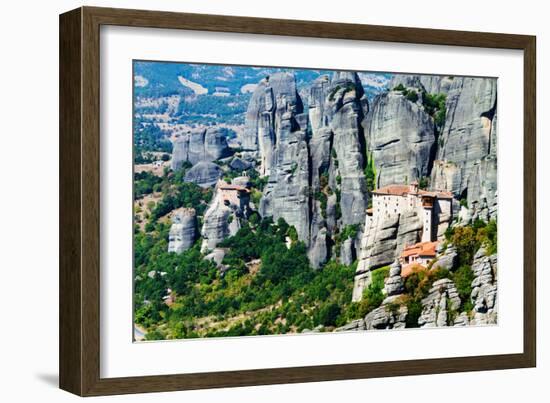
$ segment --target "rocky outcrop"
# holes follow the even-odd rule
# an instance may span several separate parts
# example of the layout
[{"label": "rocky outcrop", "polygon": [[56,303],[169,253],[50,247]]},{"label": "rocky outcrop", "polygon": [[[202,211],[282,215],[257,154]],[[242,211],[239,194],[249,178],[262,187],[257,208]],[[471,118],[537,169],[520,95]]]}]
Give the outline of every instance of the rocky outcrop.
[{"label": "rocky outcrop", "polygon": [[364,289],[370,284],[371,278],[371,271],[375,269],[389,264],[393,262],[395,258],[395,252],[397,245],[397,237],[399,221],[399,216],[397,216],[371,218],[367,216],[365,226],[365,231],[362,237],[358,264],[354,281],[354,285],[352,297],[352,301],[360,301],[362,297]]},{"label": "rocky outcrop", "polygon": [[352,238],[348,238],[343,241],[340,250],[340,263],[344,265],[351,265],[355,261],[356,255],[354,241]]},{"label": "rocky outcrop", "polygon": [[352,331],[359,331],[366,330],[365,323],[364,319],[356,319],[358,320],[354,320],[349,323],[334,330],[335,332]]},{"label": "rocky outcrop", "polygon": [[454,324],[454,320],[457,316],[461,303],[455,284],[448,277],[440,280],[435,281],[432,286],[427,297],[422,300],[422,312],[418,320],[419,327],[434,327],[451,326]]},{"label": "rocky outcrop", "polygon": [[387,217],[378,217],[374,218],[369,222],[364,234],[361,249],[360,261],[358,267],[358,272],[375,269],[389,264],[393,262],[395,258],[395,253],[397,245],[397,238],[400,216],[396,215]]},{"label": "rocky outcrop", "polygon": [[333,135],[331,152],[333,161],[331,162],[330,183],[331,188],[338,190],[342,226],[350,224],[363,224],[367,203],[366,185],[364,175],[365,159],[365,140],[361,122],[365,113],[368,109],[368,103],[359,78],[356,73],[348,72],[335,72],[332,78],[325,108],[329,108],[327,119],[330,118],[329,125]]},{"label": "rocky outcrop", "polygon": [[192,247],[197,237],[197,222],[195,209],[185,208],[176,212],[172,217],[172,224],[169,233],[169,237],[168,252],[182,253],[184,251]]},{"label": "rocky outcrop", "polygon": [[231,168],[237,171],[244,171],[254,167],[254,165],[252,162],[244,160],[238,157],[234,157],[231,161],[229,165]]},{"label": "rocky outcrop", "polygon": [[374,160],[376,171],[376,186],[381,187],[392,184],[404,184],[429,176],[435,144],[434,121],[425,111],[421,104],[420,100],[413,102],[408,99],[399,91],[392,91],[376,97],[368,114],[363,122],[369,152]]},{"label": "rocky outcrop", "polygon": [[472,214],[472,220],[480,219],[487,222],[491,219],[497,219],[497,213],[498,196],[497,187],[497,159],[495,155],[490,155],[477,162],[472,166],[472,171],[467,181],[467,204]]},{"label": "rocky outcrop", "polygon": [[287,129],[283,128],[281,133],[281,127],[294,123],[290,117],[303,112],[303,105],[300,97],[297,92],[295,79],[292,73],[280,72],[264,78],[257,86],[251,98],[246,115],[245,128],[241,141],[242,146],[245,151],[257,152],[260,159],[260,175],[271,175],[271,169],[273,165],[274,151]]},{"label": "rocky outcrop", "polygon": [[221,242],[228,237],[236,234],[241,227],[241,220],[248,217],[249,213],[249,199],[246,192],[239,196],[227,193],[227,189],[222,189],[225,185],[225,181],[219,181],[217,185],[215,194],[209,206],[204,215],[201,233],[203,238],[201,249],[204,252],[212,250]]},{"label": "rocky outcrop", "polygon": [[441,94],[439,93],[447,94],[451,87],[454,80],[454,77],[434,75],[420,75],[420,81],[423,87],[427,93],[436,94]]},{"label": "rocky outcrop", "polygon": [[396,86],[402,86],[405,88],[422,88],[421,80],[421,76],[417,75],[405,74],[394,74],[390,80],[388,86],[390,90],[394,90]]},{"label": "rocky outcrop", "polygon": [[406,245],[411,245],[419,242],[423,226],[420,217],[418,217],[416,210],[407,210],[403,213],[387,217],[367,217],[363,236],[361,242],[358,264],[354,286],[353,297],[354,302],[360,300],[362,295],[363,290],[368,284],[370,280],[369,272],[380,267],[392,264],[399,256]]},{"label": "rocky outcrop", "polygon": [[247,128],[253,127],[257,128],[258,145],[261,162],[260,173],[270,177],[264,190],[259,211],[262,216],[272,216],[275,222],[281,217],[289,224],[296,228],[299,239],[309,245],[310,233],[309,152],[307,138],[307,115],[303,114],[303,107],[301,99],[296,90],[295,77],[289,73],[278,73],[262,81],[256,90],[264,88],[266,100],[260,104],[261,122],[247,122]]},{"label": "rocky outcrop", "polygon": [[229,224],[238,220],[232,208],[225,205],[220,199],[216,199],[209,207],[204,216],[204,220],[201,232],[202,233],[203,241],[201,248],[203,252],[214,249],[218,244],[228,237],[235,234],[239,228],[231,228]]},{"label": "rocky outcrop", "polygon": [[[315,80],[311,86],[308,103],[309,107],[308,113],[311,130],[311,137],[309,141],[310,162],[311,172],[310,176],[311,192],[314,196],[311,205],[310,237],[313,250],[310,252],[310,256],[315,256],[318,245],[322,245],[323,249],[329,249],[326,242],[327,234],[332,234],[336,226],[336,195],[328,202],[329,196],[321,192],[327,192],[328,177],[331,161],[331,152],[333,135],[329,123],[331,116],[327,101],[330,85],[329,75],[322,75]],[[320,202],[323,197],[328,199],[325,206]],[[318,240],[319,233],[323,237]],[[327,250],[326,259],[330,255]]]},{"label": "rocky outcrop", "polygon": [[397,259],[390,267],[389,274],[387,278],[385,279],[383,293],[389,297],[402,294],[404,290],[404,282],[401,276],[401,271],[402,267]]},{"label": "rocky outcrop", "polygon": [[194,165],[199,162],[204,161],[209,162],[228,157],[233,153],[228,145],[225,137],[219,128],[215,127],[211,127],[207,129],[196,130],[179,137],[173,142],[172,169],[176,170],[181,168],[186,161]]},{"label": "rocky outcrop", "polygon": [[220,177],[222,177],[223,173],[222,169],[217,165],[211,162],[206,162],[203,161],[199,162],[187,171],[184,178],[185,182],[191,182],[196,184],[202,187],[210,187],[215,185]]},{"label": "rocky outcrop", "polygon": [[402,305],[396,302],[396,298],[390,297],[385,300],[383,304],[366,315],[364,319],[366,330],[385,329],[394,329],[405,328],[408,310],[406,305]]},{"label": "rocky outcrop", "polygon": [[216,264],[217,268],[223,270],[227,267],[222,263],[226,253],[225,249],[219,248],[215,248],[203,258],[206,260],[208,260]]},{"label": "rocky outcrop", "polygon": [[308,256],[311,266],[316,269],[322,266],[328,259],[328,237],[326,228],[322,228],[316,236],[315,238],[315,242],[309,250],[308,252]]},{"label": "rocky outcrop", "polygon": [[[403,251],[404,247],[408,245],[413,245],[420,241],[423,227],[422,220],[418,214],[417,210],[407,210],[399,215],[398,230],[397,229],[396,248],[394,254],[394,258],[398,258]],[[439,220],[439,216],[433,220],[435,221]]]},{"label": "rocky outcrop", "polygon": [[436,75],[421,75],[399,74],[394,74],[389,84],[390,91],[400,84],[406,88],[412,87],[417,88],[431,94],[437,94],[441,93],[445,94],[449,91],[454,79],[453,77]]},{"label": "rocky outcrop", "polygon": [[461,169],[456,163],[449,161],[436,160],[434,162],[431,174],[431,185],[436,189],[440,189],[452,192],[456,196],[460,196],[462,189],[462,184]]},{"label": "rocky outcrop", "polygon": [[[480,161],[491,155],[496,155],[496,120],[497,82],[493,79],[463,77],[454,79],[448,93],[446,103],[446,120],[439,138],[439,146],[436,160],[451,162],[454,166],[452,174],[445,175],[448,179],[442,182],[441,171],[435,171],[432,175],[432,181],[442,185],[446,182],[452,186],[443,189],[451,191],[457,196],[467,195],[468,199],[480,200],[479,189],[470,189],[468,183],[479,168]],[[461,171],[458,175],[455,170]]]},{"label": "rocky outcrop", "polygon": [[443,269],[451,271],[455,270],[458,262],[458,256],[456,248],[454,245],[450,244],[443,250],[443,244],[439,244],[436,250],[438,255],[432,266],[432,269]]},{"label": "rocky outcrop", "polygon": [[472,265],[472,270],[474,274],[474,279],[472,283],[472,291],[471,298],[474,305],[473,316],[471,323],[477,325],[496,324],[498,315],[497,302],[497,254],[487,256],[485,248],[480,248],[474,257],[474,261]]}]

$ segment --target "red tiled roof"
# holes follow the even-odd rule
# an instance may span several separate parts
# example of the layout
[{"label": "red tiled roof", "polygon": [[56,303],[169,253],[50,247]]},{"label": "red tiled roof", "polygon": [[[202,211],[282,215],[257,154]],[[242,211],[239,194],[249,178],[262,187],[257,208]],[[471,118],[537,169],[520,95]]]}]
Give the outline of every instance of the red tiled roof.
[{"label": "red tiled roof", "polygon": [[388,185],[378,189],[373,192],[375,194],[393,195],[404,196],[410,193],[413,194],[442,198],[452,198],[453,196],[451,192],[441,191],[438,190],[428,191],[420,189],[416,192],[411,191],[411,187],[408,185],[399,185],[396,184],[392,185]]},{"label": "red tiled roof", "polygon": [[435,241],[436,242],[423,242],[412,245],[405,248],[402,253],[401,256],[402,258],[414,255],[425,256],[429,256],[436,257],[436,248],[439,242]]},{"label": "red tiled roof", "polygon": [[373,192],[375,194],[379,194],[396,195],[403,196],[409,193],[410,193],[410,186],[408,185],[389,185],[378,189]]}]

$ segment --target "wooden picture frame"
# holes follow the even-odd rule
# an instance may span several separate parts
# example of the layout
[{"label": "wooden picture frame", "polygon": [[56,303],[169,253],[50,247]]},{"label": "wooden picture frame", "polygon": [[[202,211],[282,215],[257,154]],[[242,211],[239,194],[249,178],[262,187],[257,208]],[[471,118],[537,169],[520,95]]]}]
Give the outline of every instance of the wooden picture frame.
[{"label": "wooden picture frame", "polygon": [[[534,367],[536,363],[536,141],[535,133],[536,92],[536,41],[534,36],[319,22],[101,8],[82,7],[60,15],[60,304],[60,388],[78,395],[85,396],[291,383],[441,373]],[[100,162],[99,132],[100,90],[100,28],[103,24],[123,26],[326,38],[523,50],[524,54],[524,151],[524,268],[524,304],[523,353],[499,355],[316,366],[117,378],[100,378],[99,250],[100,240]]]}]

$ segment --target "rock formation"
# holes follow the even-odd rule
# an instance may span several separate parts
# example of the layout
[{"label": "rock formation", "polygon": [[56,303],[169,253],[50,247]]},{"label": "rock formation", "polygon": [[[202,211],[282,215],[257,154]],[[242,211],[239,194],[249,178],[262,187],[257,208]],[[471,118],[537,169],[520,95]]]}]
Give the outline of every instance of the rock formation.
[{"label": "rock formation", "polygon": [[430,75],[395,74],[390,81],[389,88],[391,90],[401,84],[405,87],[415,87],[421,89],[421,90],[431,94],[438,94],[440,93],[447,94],[453,82],[454,78],[448,76]]},{"label": "rock formation", "polygon": [[428,296],[422,300],[423,309],[418,321],[419,327],[434,327],[449,326],[454,324],[454,318],[458,313],[461,303],[455,284],[449,278],[445,278],[434,282]]},{"label": "rock formation", "polygon": [[196,184],[202,187],[209,187],[215,185],[218,180],[223,174],[222,169],[217,165],[211,162],[200,161],[196,164],[186,172],[184,180],[187,182],[197,183]]},{"label": "rock formation", "polygon": [[215,194],[208,208],[205,213],[201,232],[203,239],[201,250],[204,252],[213,250],[221,242],[228,237],[236,234],[241,227],[241,220],[248,217],[249,213],[249,190],[242,186],[243,178],[235,178],[232,184],[229,185],[223,181],[219,181],[216,186]]},{"label": "rock formation", "polygon": [[326,228],[321,228],[321,229],[315,238],[315,243],[312,247],[308,252],[309,261],[313,268],[317,268],[321,267],[323,263],[327,261],[329,256],[328,253],[328,237]]},{"label": "rock formation", "polygon": [[413,245],[421,240],[422,222],[416,211],[410,210],[403,213],[386,217],[377,217],[371,218],[367,215],[365,226],[365,230],[362,237],[353,293],[353,301],[360,301],[364,289],[370,282],[370,272],[373,270],[383,266],[389,265],[397,259],[406,245]]},{"label": "rock formation", "polygon": [[394,329],[405,328],[408,311],[407,307],[398,303],[395,303],[395,298],[391,298],[386,299],[383,304],[366,315],[364,319],[366,330],[383,329]]},{"label": "rock formation", "polygon": [[[309,244],[310,209],[309,204],[309,153],[307,139],[307,115],[303,114],[303,107],[301,99],[296,90],[296,85],[294,75],[289,73],[277,73],[261,81],[254,94],[260,91],[263,95],[257,105],[250,101],[254,111],[258,105],[258,119],[247,121],[247,131],[256,128],[257,132],[259,156],[260,160],[260,173],[270,177],[264,190],[259,211],[262,216],[272,216],[275,222],[281,217],[289,224],[296,228],[299,239]],[[250,107],[247,118],[251,112]]]},{"label": "rock formation", "polygon": [[472,214],[472,221],[478,218],[486,222],[497,217],[497,202],[498,198],[497,185],[497,158],[493,155],[489,155],[472,165],[472,172],[468,178],[467,183],[467,204]]},{"label": "rock formation", "polygon": [[172,217],[172,224],[169,233],[169,237],[168,252],[182,253],[184,251],[192,247],[197,237],[197,223],[195,210],[190,208],[184,208],[174,213]]},{"label": "rock formation", "polygon": [[365,323],[364,319],[356,319],[358,320],[354,320],[347,324],[341,327],[335,329],[335,332],[350,331],[359,331],[366,330]]},{"label": "rock formation", "polygon": [[292,123],[292,116],[303,112],[303,105],[300,97],[297,92],[295,79],[292,73],[281,72],[266,77],[259,82],[251,98],[246,115],[245,131],[241,139],[241,143],[244,151],[256,153],[260,160],[260,174],[269,176],[272,168],[275,148],[284,132],[292,131],[293,127],[286,127],[281,130],[281,126],[287,126]]},{"label": "rock formation", "polygon": [[[336,194],[331,196],[324,193],[328,184],[328,174],[331,163],[331,154],[333,134],[329,124],[331,117],[327,101],[330,85],[330,78],[326,75],[322,75],[315,80],[311,87],[308,101],[309,107],[308,113],[311,130],[311,136],[309,143],[311,174],[311,192],[314,196],[311,200],[311,213],[310,236],[311,244],[310,259],[314,267],[320,267],[330,256],[327,241],[334,230],[336,225]],[[326,198],[327,202],[323,207],[322,198]],[[311,260],[312,255],[315,259]]]},{"label": "rock formation", "polygon": [[457,261],[458,254],[455,246],[451,244],[448,245],[444,251],[443,248],[443,244],[439,244],[437,248],[437,252],[438,254],[437,258],[433,264],[431,269],[443,269],[447,270],[452,271],[456,269]]},{"label": "rock formation", "polygon": [[244,160],[238,157],[234,157],[236,158],[233,158],[229,165],[231,168],[237,171],[244,171],[249,169],[253,167],[254,165],[252,162]]},{"label": "rock formation", "polygon": [[365,140],[361,122],[365,113],[368,109],[368,103],[359,78],[356,73],[348,72],[335,72],[332,79],[327,100],[330,116],[329,126],[333,134],[331,157],[331,169],[329,181],[331,188],[338,189],[342,226],[363,223],[367,201],[366,186],[364,173],[365,161]]},{"label": "rock formation", "polygon": [[474,217],[480,210],[486,210],[481,214],[494,218],[496,214],[496,126],[497,84],[495,79],[463,78],[454,78],[448,93],[446,102],[447,116],[439,140],[439,146],[436,157],[440,162],[435,163],[436,168],[432,173],[432,185],[438,188],[451,191],[458,197],[467,198],[468,205],[476,203],[473,213]]},{"label": "rock formation", "polygon": [[225,137],[219,128],[215,127],[210,127],[207,129],[196,130],[179,137],[173,142],[172,169],[176,170],[181,168],[184,162],[188,162],[194,165],[202,161],[210,162],[230,156],[232,152],[228,145]]},{"label": "rock formation", "polygon": [[385,284],[383,290],[384,294],[390,297],[402,294],[404,290],[404,282],[401,276],[401,266],[397,259],[390,267],[389,275],[385,280]]},{"label": "rock formation", "polygon": [[354,239],[350,238],[348,238],[343,242],[342,243],[340,251],[340,263],[345,265],[349,265],[353,263],[355,261],[356,255],[354,241]]},{"label": "rock formation", "polygon": [[413,102],[398,91],[392,91],[380,95],[375,98],[370,111],[363,122],[369,152],[374,161],[376,169],[376,186],[381,187],[393,184],[406,184],[418,179],[429,176],[433,157],[435,138],[433,119],[427,114],[421,104],[420,100]]},{"label": "rock formation", "polygon": [[[468,199],[468,221],[478,218],[487,219],[496,217],[496,81],[489,79],[410,75],[394,75],[389,85],[390,90],[377,96],[369,105],[358,75],[352,72],[336,72],[318,77],[309,88],[308,109],[306,115],[293,73],[280,72],[266,77],[255,87],[246,115],[245,129],[240,138],[243,149],[242,155],[234,159],[236,169],[248,168],[255,160],[260,175],[268,178],[259,207],[260,216],[273,216],[274,221],[282,217],[289,224],[295,226],[300,240],[306,243],[312,267],[321,267],[329,258],[338,258],[343,264],[351,264],[357,256],[359,260],[354,295],[355,300],[369,280],[369,270],[393,263],[405,246],[420,242],[423,221],[414,210],[390,218],[377,218],[365,223],[365,215],[369,194],[366,189],[365,170],[367,159],[374,162],[376,187],[394,184],[407,184],[419,179],[431,178],[430,188],[450,192],[456,197]],[[426,94],[446,94],[446,119],[436,126],[425,101]],[[350,224],[359,224],[359,237],[341,242],[338,256],[334,256],[335,235]],[[442,239],[454,215],[439,212],[434,229],[437,239]],[[445,267],[453,264],[453,255],[444,255],[439,265]],[[454,214],[458,212],[457,202],[451,207]],[[399,85],[405,90],[392,90]]]},{"label": "rock formation", "polygon": [[497,255],[487,256],[485,248],[480,248],[474,257],[474,261],[472,266],[472,270],[474,274],[474,279],[472,283],[472,292],[471,296],[474,307],[474,312],[471,324],[481,325],[497,323]]}]

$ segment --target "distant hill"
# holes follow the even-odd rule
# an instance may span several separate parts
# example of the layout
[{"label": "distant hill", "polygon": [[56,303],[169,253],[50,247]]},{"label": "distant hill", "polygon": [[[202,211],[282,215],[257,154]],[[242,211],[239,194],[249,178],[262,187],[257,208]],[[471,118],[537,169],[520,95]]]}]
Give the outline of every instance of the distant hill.
[{"label": "distant hill", "polygon": [[[200,85],[208,90],[208,94],[215,94],[217,87],[226,89],[229,93],[234,95],[248,92],[264,77],[279,71],[294,71],[299,89],[308,86],[321,74],[333,74],[330,70],[293,69],[282,68],[195,64],[184,63],[139,61],[134,63],[134,75],[136,84],[135,89],[136,95],[146,97],[156,97],[176,94],[191,95],[194,91],[181,81]],[[392,75],[387,73],[378,73],[362,72],[360,75],[367,95],[371,98],[386,88]]]},{"label": "distant hill", "polygon": [[[159,99],[175,95],[188,98],[185,102],[179,102],[179,107],[173,110],[173,114],[179,118],[181,123],[199,123],[208,124],[221,123],[244,124],[244,116],[250,97],[259,81],[265,77],[280,71],[290,71],[294,73],[298,89],[307,104],[309,89],[314,80],[323,74],[332,75],[333,71],[321,70],[239,66],[166,62],[136,61],[134,65],[134,95],[139,98]],[[360,75],[366,95],[372,100],[374,96],[386,90],[392,75],[387,73],[377,73],[361,72]],[[147,110],[144,110],[142,104],[141,113],[151,113]]]}]

